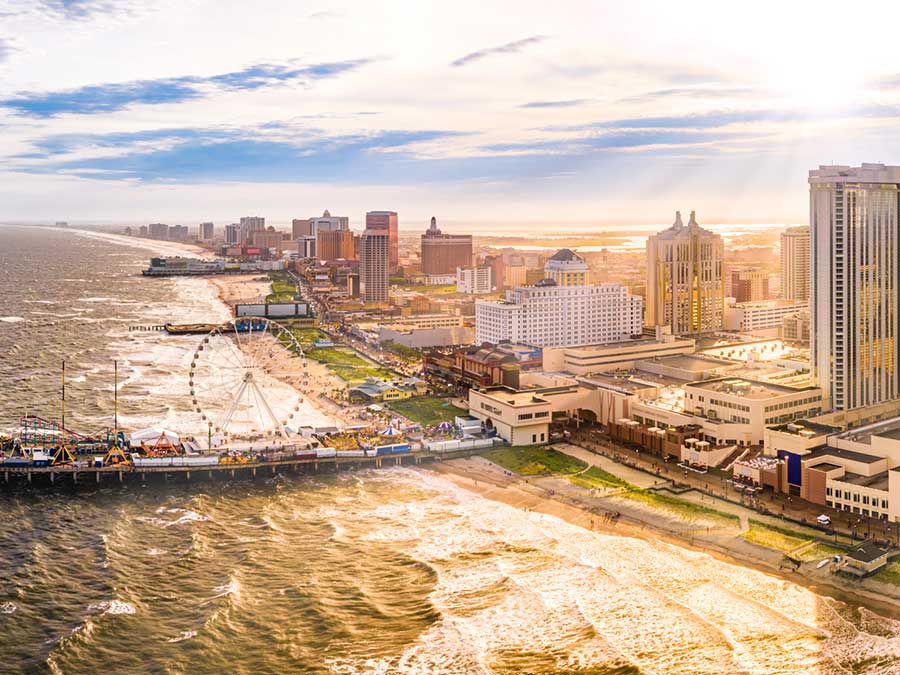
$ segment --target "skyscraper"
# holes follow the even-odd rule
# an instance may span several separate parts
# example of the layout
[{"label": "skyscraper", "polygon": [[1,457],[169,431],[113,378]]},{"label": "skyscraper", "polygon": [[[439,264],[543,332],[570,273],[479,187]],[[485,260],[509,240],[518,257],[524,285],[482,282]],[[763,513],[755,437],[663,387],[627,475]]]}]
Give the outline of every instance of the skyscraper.
[{"label": "skyscraper", "polygon": [[393,273],[397,271],[399,260],[399,247],[398,216],[397,212],[389,211],[372,211],[366,213],[366,229],[379,230],[387,230],[389,239],[389,273]]},{"label": "skyscraper", "polygon": [[680,212],[676,212],[676,220],[670,228],[648,238],[647,251],[646,325],[652,327],[669,325],[674,335],[692,335],[716,331],[722,329],[724,308],[724,282],[723,269],[724,247],[722,237],[699,226],[692,210],[687,227],[682,222]]},{"label": "skyscraper", "polygon": [[294,240],[298,240],[304,237],[310,236],[314,236],[311,217],[304,219],[292,219],[292,233],[291,238]]},{"label": "skyscraper", "polygon": [[239,244],[240,242],[240,226],[237,224],[230,224],[225,226],[224,233],[225,243],[230,245]]},{"label": "skyscraper", "polygon": [[214,224],[211,222],[204,222],[199,225],[199,239],[203,241],[211,241],[214,237]]},{"label": "skyscraper", "polygon": [[834,410],[845,410],[879,403],[900,397],[900,373],[898,369],[898,267],[900,263],[900,219],[900,166],[863,163],[861,167],[823,166],[810,172],[811,316],[810,335],[812,372]]},{"label": "skyscraper", "polygon": [[790,227],[781,235],[781,283],[782,295],[783,299],[804,301],[809,300],[810,290],[810,228],[806,226]]},{"label": "skyscraper", "polygon": [[241,243],[249,243],[252,241],[253,233],[259,231],[263,231],[266,229],[265,224],[265,217],[253,216],[249,217],[240,217],[240,239]]},{"label": "skyscraper", "polygon": [[354,254],[353,233],[346,229],[342,230],[319,230],[316,238],[317,242],[316,251],[317,257],[321,260],[328,261],[332,261],[340,259],[354,259]]},{"label": "skyscraper", "polygon": [[473,250],[473,239],[471,234],[445,234],[437,227],[436,218],[432,217],[429,229],[421,235],[421,250],[422,272],[427,275],[443,275],[455,273],[457,268],[464,268],[472,266]]},{"label": "skyscraper", "polygon": [[373,229],[367,228],[362,234],[360,241],[359,267],[360,281],[360,295],[364,302],[371,303],[382,303],[388,301],[389,275],[390,236],[388,229]]}]

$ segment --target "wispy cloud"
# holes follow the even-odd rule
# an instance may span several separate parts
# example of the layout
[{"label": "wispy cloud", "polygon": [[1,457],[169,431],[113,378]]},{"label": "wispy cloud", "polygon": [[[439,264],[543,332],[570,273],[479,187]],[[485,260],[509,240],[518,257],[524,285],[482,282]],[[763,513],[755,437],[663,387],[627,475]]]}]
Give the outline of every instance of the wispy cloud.
[{"label": "wispy cloud", "polygon": [[737,97],[753,93],[757,89],[749,86],[687,86],[653,90],[628,96],[618,100],[623,103],[650,103],[663,99],[682,97],[689,97],[697,99],[711,99]]},{"label": "wispy cloud", "polygon": [[631,130],[610,132],[565,139],[555,138],[532,141],[483,145],[481,150],[489,152],[508,153],[544,153],[569,155],[586,153],[601,150],[630,150],[661,146],[687,146],[704,144],[737,138],[734,134],[684,130],[635,129]]},{"label": "wispy cloud", "polygon": [[140,7],[141,3],[131,0],[37,0],[38,9],[46,13],[63,17],[72,20],[82,20],[91,18],[96,15],[109,15],[129,12]]},{"label": "wispy cloud", "polygon": [[360,178],[375,174],[388,163],[395,163],[416,158],[416,145],[457,136],[458,132],[435,130],[391,130],[330,136],[321,131],[269,124],[264,134],[254,129],[167,129],[129,133],[103,134],[72,134],[51,136],[34,143],[34,152],[12,158],[21,170],[31,173],[64,172],[71,175],[147,181],[201,182],[206,180],[285,181],[297,180],[310,181]]},{"label": "wispy cloud", "polygon": [[455,67],[461,67],[493,55],[502,54],[518,53],[527,47],[546,40],[547,36],[541,35],[537,35],[500,45],[478,50],[465,55],[453,61],[451,65]]},{"label": "wispy cloud", "polygon": [[333,77],[355,69],[369,62],[365,59],[301,66],[294,65],[258,64],[239,71],[208,77],[187,76],[172,78],[92,85],[69,90],[46,92],[28,92],[0,101],[0,106],[12,109],[21,114],[41,118],[47,118],[66,113],[79,114],[93,114],[117,111],[134,104],[153,104],[176,103],[203,97],[213,90],[251,90],[284,82],[307,82]]},{"label": "wispy cloud", "polygon": [[14,49],[10,41],[2,38],[0,38],[0,63],[1,63],[8,59],[12,53],[13,53]]},{"label": "wispy cloud", "polygon": [[559,108],[574,107],[586,104],[591,102],[591,99],[582,99],[555,100],[545,101],[533,101],[522,104],[518,107],[525,108]]}]

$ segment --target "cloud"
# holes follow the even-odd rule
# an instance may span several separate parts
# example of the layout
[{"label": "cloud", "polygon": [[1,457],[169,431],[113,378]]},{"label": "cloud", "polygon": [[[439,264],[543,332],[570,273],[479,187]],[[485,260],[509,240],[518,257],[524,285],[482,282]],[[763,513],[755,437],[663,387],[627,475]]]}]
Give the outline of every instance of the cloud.
[{"label": "cloud", "polygon": [[555,108],[576,107],[591,102],[591,99],[571,99],[567,100],[545,101],[534,101],[528,102],[519,106],[521,108]]},{"label": "cloud", "polygon": [[502,54],[517,53],[521,51],[526,47],[536,44],[545,40],[547,36],[541,35],[537,35],[493,47],[487,48],[472,52],[453,61],[451,65],[455,67],[461,67],[495,54]]},{"label": "cloud", "polygon": [[1,63],[9,59],[14,50],[14,49],[10,41],[0,38],[0,63]]},{"label": "cloud", "polygon": [[755,87],[743,86],[728,86],[724,87],[706,86],[687,86],[662,89],[646,92],[619,99],[622,103],[651,103],[663,99],[678,97],[690,97],[699,99],[726,98],[745,95],[756,91]]},{"label": "cloud", "polygon": [[28,92],[0,101],[0,106],[9,108],[23,115],[46,118],[66,113],[77,114],[93,114],[117,111],[133,104],[153,104],[176,103],[203,97],[212,89],[231,90],[251,90],[283,82],[293,81],[308,82],[333,77],[360,67],[370,61],[364,59],[302,66],[271,64],[258,64],[239,71],[208,77],[190,76],[84,86],[76,89],[51,92]]},{"label": "cloud", "polygon": [[38,9],[48,14],[63,17],[70,20],[83,20],[91,18],[96,15],[110,15],[122,13],[128,13],[139,8],[142,3],[131,0],[39,0]]},{"label": "cloud", "polygon": [[[73,134],[52,136],[34,143],[35,151],[11,159],[16,160],[41,160],[20,165],[18,169],[30,173],[64,173],[96,178],[129,179],[151,182],[169,181],[191,183],[217,180],[226,181],[317,181],[374,177],[389,164],[416,157],[415,145],[458,136],[458,132],[434,130],[384,130],[376,132],[328,136],[319,130],[302,130],[270,124],[266,131],[235,129],[169,129],[129,133],[105,134]],[[77,155],[76,159],[67,159],[66,155]]]},{"label": "cloud", "polygon": [[734,134],[699,132],[684,130],[646,130],[616,131],[576,138],[562,139],[557,138],[527,142],[493,144],[480,147],[482,151],[504,153],[519,153],[582,154],[600,150],[622,150],[639,149],[658,146],[688,146],[733,139],[738,136]]}]

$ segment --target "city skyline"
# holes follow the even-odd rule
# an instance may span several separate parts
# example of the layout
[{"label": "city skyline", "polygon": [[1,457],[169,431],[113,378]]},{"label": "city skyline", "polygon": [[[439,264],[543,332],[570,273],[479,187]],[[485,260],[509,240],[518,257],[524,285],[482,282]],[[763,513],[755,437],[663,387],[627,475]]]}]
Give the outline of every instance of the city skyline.
[{"label": "city skyline", "polygon": [[[0,138],[4,144],[0,220],[129,223],[162,221],[227,223],[241,212],[264,212],[271,223],[283,224],[329,204],[352,215],[386,207],[400,212],[403,230],[418,230],[435,213],[443,223],[526,223],[660,224],[675,204],[695,203],[710,223],[804,223],[808,206],[803,183],[808,166],[890,160],[899,148],[892,127],[900,111],[900,81],[891,65],[888,34],[893,7],[884,7],[885,21],[848,35],[838,13],[768,4],[734,28],[728,9],[711,3],[622,5],[610,2],[575,6],[564,16],[535,3],[422,7],[402,3],[374,6],[290,8],[275,3],[214,13],[203,3],[10,1],[0,33]],[[841,51],[819,48],[840,35]],[[68,67],[77,52],[79,68]]]}]

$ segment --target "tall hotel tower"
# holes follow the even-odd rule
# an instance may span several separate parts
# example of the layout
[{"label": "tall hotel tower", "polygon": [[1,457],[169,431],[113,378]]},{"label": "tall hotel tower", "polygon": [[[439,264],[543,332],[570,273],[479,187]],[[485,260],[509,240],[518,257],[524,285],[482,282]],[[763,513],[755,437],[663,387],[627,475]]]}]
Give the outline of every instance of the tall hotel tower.
[{"label": "tall hotel tower", "polygon": [[724,247],[722,237],[699,226],[692,210],[687,226],[682,223],[680,212],[676,212],[676,222],[669,228],[649,237],[647,243],[646,325],[652,327],[669,325],[674,335],[693,335],[721,330],[723,324],[724,302],[724,280],[723,269]]},{"label": "tall hotel tower", "polygon": [[900,193],[900,167],[863,163],[861,167],[823,166],[809,172],[811,244],[811,362],[813,373],[834,410],[845,410],[879,403],[900,397],[900,374],[898,370],[898,240],[898,216]]},{"label": "tall hotel tower", "polygon": [[810,281],[810,230],[808,226],[788,227],[781,235],[781,284],[782,298],[787,300],[802,301],[809,301]]}]

